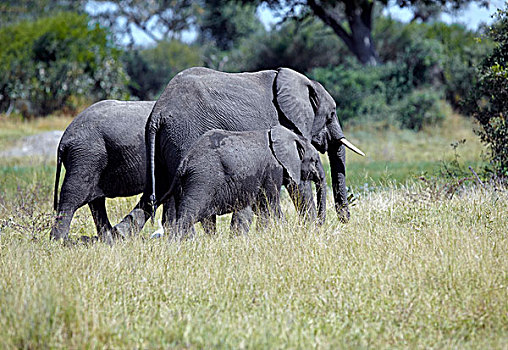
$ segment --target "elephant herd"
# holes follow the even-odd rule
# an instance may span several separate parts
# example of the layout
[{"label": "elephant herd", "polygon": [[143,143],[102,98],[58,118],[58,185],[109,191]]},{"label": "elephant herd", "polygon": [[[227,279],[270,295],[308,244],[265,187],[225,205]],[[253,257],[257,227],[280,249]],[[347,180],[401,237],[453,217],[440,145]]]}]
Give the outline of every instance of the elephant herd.
[{"label": "elephant herd", "polygon": [[[345,174],[345,146],[362,155],[364,154],[345,138],[338,120],[334,100],[321,84],[287,68],[249,73],[227,73],[197,67],[182,71],[171,80],[157,101],[101,101],[89,107],[74,119],[64,133],[58,147],[54,205],[57,215],[51,234],[52,239],[67,239],[71,220],[76,210],[85,204],[89,205],[100,238],[107,242],[139,232],[158,207],[163,206],[162,222],[165,229],[171,227],[173,235],[181,237],[193,234],[193,223],[201,222],[206,232],[214,232],[216,216],[232,212],[231,229],[238,232],[248,231],[254,212],[258,217],[258,224],[263,224],[270,217],[281,218],[279,199],[281,186],[285,186],[300,214],[312,219],[316,217],[311,182],[316,184],[318,223],[324,222],[326,207],[326,179],[318,152],[328,153],[335,206],[339,219],[345,222],[349,219]],[[137,205],[120,223],[112,227],[106,213],[105,198],[130,196],[143,193]],[[67,171],[58,197],[59,180],[62,163]]]}]

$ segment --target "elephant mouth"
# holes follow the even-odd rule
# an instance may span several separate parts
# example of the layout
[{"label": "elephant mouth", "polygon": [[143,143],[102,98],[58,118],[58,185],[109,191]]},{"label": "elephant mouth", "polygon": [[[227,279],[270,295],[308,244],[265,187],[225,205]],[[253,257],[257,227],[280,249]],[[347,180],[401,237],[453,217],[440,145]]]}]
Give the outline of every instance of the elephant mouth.
[{"label": "elephant mouth", "polygon": [[312,144],[316,149],[319,152],[323,154],[324,153],[328,150],[328,139],[326,134],[325,133],[321,133],[315,137],[312,138]]}]

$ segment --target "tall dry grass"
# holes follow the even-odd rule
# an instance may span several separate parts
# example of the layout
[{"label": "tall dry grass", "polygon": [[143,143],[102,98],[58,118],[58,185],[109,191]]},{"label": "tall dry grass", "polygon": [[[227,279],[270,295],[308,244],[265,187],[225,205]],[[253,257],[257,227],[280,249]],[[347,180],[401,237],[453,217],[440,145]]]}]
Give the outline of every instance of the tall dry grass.
[{"label": "tall dry grass", "polygon": [[[195,239],[178,243],[147,239],[149,229],[139,238],[119,243],[111,248],[103,244],[67,246],[48,241],[47,236],[22,234],[23,227],[4,226],[0,237],[0,348],[350,348],[506,348],[508,344],[508,192],[504,189],[468,187],[455,194],[453,198],[429,196],[423,184],[364,193],[355,203],[350,224],[340,224],[330,208],[326,224],[319,228],[299,222],[290,203],[285,200],[283,204],[287,219],[285,224],[256,232],[254,226],[247,237],[230,237],[223,218],[218,236],[208,237],[200,231]],[[84,233],[94,231],[91,221],[78,217],[76,223]],[[128,210],[132,203],[126,200],[117,204],[119,212]]]}]

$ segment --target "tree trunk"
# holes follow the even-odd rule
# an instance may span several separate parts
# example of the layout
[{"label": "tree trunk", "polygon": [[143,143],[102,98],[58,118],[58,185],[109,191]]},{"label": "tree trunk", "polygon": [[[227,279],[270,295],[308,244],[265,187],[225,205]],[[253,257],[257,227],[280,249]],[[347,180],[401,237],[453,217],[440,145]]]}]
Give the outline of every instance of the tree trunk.
[{"label": "tree trunk", "polygon": [[312,11],[327,25],[331,27],[334,31],[363,65],[377,65],[378,61],[378,57],[372,37],[372,14],[374,1],[361,1],[348,0],[342,1],[345,7],[345,14],[349,27],[349,31],[345,30],[341,23],[338,11],[341,11],[336,7],[330,7],[324,4],[324,2],[313,0],[308,0],[307,2]]}]

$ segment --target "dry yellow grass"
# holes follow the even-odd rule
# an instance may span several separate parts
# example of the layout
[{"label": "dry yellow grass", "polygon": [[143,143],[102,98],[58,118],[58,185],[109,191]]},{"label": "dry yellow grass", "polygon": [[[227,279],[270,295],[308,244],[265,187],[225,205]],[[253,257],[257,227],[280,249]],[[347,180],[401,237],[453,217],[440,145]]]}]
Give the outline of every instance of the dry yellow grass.
[{"label": "dry yellow grass", "polygon": [[[424,188],[414,186],[365,194],[356,202],[350,224],[340,224],[330,209],[326,226],[319,228],[299,223],[289,202],[283,202],[288,219],[285,224],[242,237],[230,238],[223,218],[218,236],[208,238],[199,230],[196,239],[177,243],[160,240],[136,239],[120,243],[111,248],[102,244],[68,247],[47,241],[47,236],[34,242],[13,228],[5,228],[0,237],[0,347],[5,348],[134,348],[310,348],[367,347],[390,348],[506,348],[508,344],[508,236],[508,194],[505,190],[470,188],[450,199],[430,200]],[[80,227],[81,233],[93,232],[92,222],[80,215],[74,225]],[[123,213],[133,204],[129,199],[116,204]],[[149,228],[141,235],[147,238]]]},{"label": "dry yellow grass", "polygon": [[[338,222],[333,209],[329,209],[327,223],[320,228],[300,223],[291,204],[284,198],[285,224],[257,232],[253,226],[248,237],[229,237],[227,216],[220,219],[218,236],[208,237],[199,230],[195,239],[179,243],[147,239],[155,227],[149,223],[139,237],[109,247],[103,244],[66,246],[48,240],[48,234],[52,221],[53,164],[19,160],[2,161],[0,204],[0,348],[334,348],[449,348],[508,349],[508,193],[506,188],[480,188],[471,183],[461,189],[450,199],[423,183],[387,183],[373,190],[362,190],[352,209],[351,222],[345,225]],[[446,121],[443,129],[414,133],[399,131],[378,133],[350,130],[348,134],[366,150],[370,158],[349,157],[348,178],[360,184],[363,179],[354,173],[371,169],[376,161],[404,164],[414,159],[432,164],[443,159],[438,146],[448,147],[451,142],[466,138],[464,160],[477,161],[481,150],[467,120],[453,117]],[[95,235],[95,229],[87,207],[78,211],[71,228],[72,235]],[[135,197],[107,200],[111,222],[117,222],[137,203]],[[12,134],[19,126],[24,134],[43,129],[64,128],[67,121],[49,119],[37,125],[13,124],[2,130]]]}]

